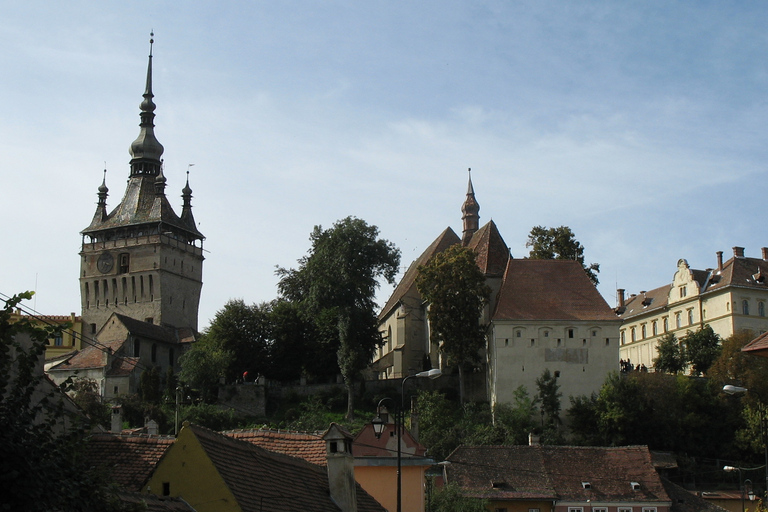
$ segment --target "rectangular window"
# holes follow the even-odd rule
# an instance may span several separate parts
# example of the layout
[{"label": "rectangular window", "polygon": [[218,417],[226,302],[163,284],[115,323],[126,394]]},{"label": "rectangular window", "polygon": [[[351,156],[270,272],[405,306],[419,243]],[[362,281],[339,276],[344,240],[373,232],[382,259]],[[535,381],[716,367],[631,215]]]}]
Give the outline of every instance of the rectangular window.
[{"label": "rectangular window", "polygon": [[642,510],[642,512],[657,512],[657,507],[643,507]]},{"label": "rectangular window", "polygon": [[592,512],[608,512],[608,508],[606,507],[592,507]]},{"label": "rectangular window", "polygon": [[62,346],[63,344],[63,339],[61,335],[57,335],[56,337],[55,335],[54,344],[56,346]]},{"label": "rectangular window", "polygon": [[632,512],[632,507],[618,507],[618,512]]},{"label": "rectangular window", "polygon": [[583,512],[583,507],[568,507],[568,512]]},{"label": "rectangular window", "polygon": [[569,329],[568,332],[568,338],[574,338],[574,329]]}]

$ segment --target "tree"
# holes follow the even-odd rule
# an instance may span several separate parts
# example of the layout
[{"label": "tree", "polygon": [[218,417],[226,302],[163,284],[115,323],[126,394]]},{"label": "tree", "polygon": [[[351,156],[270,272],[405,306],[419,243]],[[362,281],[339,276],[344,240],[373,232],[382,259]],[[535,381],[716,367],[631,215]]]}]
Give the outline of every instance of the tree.
[{"label": "tree", "polygon": [[563,226],[555,228],[547,228],[543,226],[536,226],[531,229],[526,246],[531,248],[528,258],[533,259],[563,259],[579,261],[587,274],[596,286],[599,282],[597,275],[599,271],[599,264],[595,263],[585,265],[584,249],[583,245],[575,239],[575,235],[569,227]]},{"label": "tree", "polygon": [[706,325],[695,332],[688,332],[685,336],[681,338],[681,342],[684,346],[687,359],[691,366],[691,375],[699,376],[706,373],[719,356],[721,348],[721,339],[719,335],[715,333],[709,325]]},{"label": "tree", "polygon": [[534,417],[537,403],[536,399],[530,397],[525,387],[521,385],[513,392],[514,400],[513,404],[496,404],[493,409],[494,425],[502,431],[503,438],[502,443],[509,445],[515,445],[526,444],[528,441],[528,435],[535,430]]},{"label": "tree", "polygon": [[27,292],[4,301],[4,306],[0,312],[0,421],[0,445],[2,449],[0,460],[0,472],[3,484],[3,496],[1,508],[5,510],[46,511],[85,511],[118,510],[122,507],[104,477],[85,456],[86,426],[78,421],[78,417],[67,411],[63,394],[70,389],[68,382],[60,388],[54,386],[43,376],[41,360],[45,351],[47,339],[55,336],[55,330],[40,328],[25,318],[11,324],[10,318],[14,308],[22,301],[30,299],[33,293]]},{"label": "tree", "polygon": [[542,434],[546,444],[558,444],[562,441],[559,427],[561,423],[560,415],[562,394],[559,389],[560,387],[557,381],[557,378],[548,368],[543,371],[541,376],[536,381],[538,392],[535,399],[540,403],[542,418],[545,422]]},{"label": "tree", "polygon": [[312,318],[321,336],[334,337],[338,342],[337,355],[338,365],[346,386],[348,395],[347,418],[354,418],[354,385],[360,373],[369,363],[376,350],[383,342],[377,326],[375,295],[380,277],[393,285],[400,260],[400,251],[391,242],[379,238],[378,228],[354,217],[348,217],[335,223],[332,228],[325,230],[320,226],[315,227],[310,237],[312,246],[308,255],[299,260],[299,269],[289,269],[278,268],[277,274],[281,277],[278,287],[284,298],[298,302],[305,314]]},{"label": "tree", "polygon": [[204,339],[194,344],[191,349],[180,357],[179,362],[181,369],[178,379],[183,383],[198,391],[203,400],[209,403],[216,400],[220,379],[224,377],[234,358],[234,354],[230,351],[223,349],[213,342]]},{"label": "tree", "polygon": [[248,372],[249,381],[255,379],[257,375],[264,374],[268,366],[268,354],[270,334],[269,314],[270,309],[268,304],[252,305],[246,305],[242,299],[232,299],[226,303],[222,309],[218,311],[210,325],[202,335],[200,340],[214,345],[221,350],[229,352],[233,355],[225,372],[225,377],[228,382],[233,382],[243,377],[244,373]]},{"label": "tree", "polygon": [[487,500],[476,498],[465,497],[462,493],[460,487],[453,483],[449,483],[429,494],[429,501],[427,509],[439,512],[487,512]]},{"label": "tree", "polygon": [[[768,403],[768,358],[754,356],[740,351],[744,346],[755,338],[756,334],[749,330],[741,330],[723,340],[720,354],[708,371],[707,376],[711,378],[719,388],[726,384],[736,384],[747,388],[751,391],[740,399],[752,402],[759,396],[764,403]],[[756,406],[756,402],[751,405]]]},{"label": "tree", "polygon": [[428,314],[431,341],[439,345],[440,349],[447,357],[448,363],[457,366],[459,373],[461,403],[464,403],[464,365],[478,360],[480,350],[485,344],[485,326],[481,324],[481,316],[491,291],[485,283],[485,277],[476,263],[476,255],[473,250],[457,244],[434,256],[424,265],[419,267],[416,282],[418,290],[428,305]]},{"label": "tree", "polygon": [[107,404],[103,403],[96,381],[88,378],[79,378],[74,380],[71,387],[72,399],[89,417],[94,423],[109,428],[111,408]]},{"label": "tree", "polygon": [[687,365],[687,360],[682,346],[678,341],[674,333],[668,333],[658,340],[657,350],[658,356],[653,359],[655,370],[675,374],[682,372]]}]

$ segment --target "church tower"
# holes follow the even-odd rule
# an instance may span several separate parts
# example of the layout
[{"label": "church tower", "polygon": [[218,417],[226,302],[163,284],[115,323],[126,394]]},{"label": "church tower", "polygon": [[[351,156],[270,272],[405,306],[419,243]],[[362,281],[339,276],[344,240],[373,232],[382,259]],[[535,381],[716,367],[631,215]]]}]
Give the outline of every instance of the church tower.
[{"label": "church tower", "polygon": [[180,217],[175,213],[165,194],[166,179],[163,173],[163,147],[154,134],[154,109],[152,86],[152,39],[150,39],[150,50],[145,89],[140,107],[140,134],[130,147],[130,174],[123,199],[110,213],[107,208],[106,172],[98,193],[97,208],[90,225],[82,231],[80,282],[84,331],[94,335],[114,312],[134,319],[171,327],[197,329],[199,301],[202,287],[203,236],[197,229],[192,211],[188,171],[186,184],[182,191],[183,206]]},{"label": "church tower", "polygon": [[462,245],[467,246],[469,243],[473,235],[479,229],[479,214],[480,206],[476,200],[471,178],[471,167],[469,170],[468,168],[469,176],[468,188],[465,201],[461,207],[463,224]]}]

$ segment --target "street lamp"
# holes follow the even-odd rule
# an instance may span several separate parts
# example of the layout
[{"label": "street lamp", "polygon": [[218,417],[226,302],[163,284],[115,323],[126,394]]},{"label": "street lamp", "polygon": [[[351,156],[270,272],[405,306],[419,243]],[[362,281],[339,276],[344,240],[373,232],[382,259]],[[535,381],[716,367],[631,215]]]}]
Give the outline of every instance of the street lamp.
[{"label": "street lamp", "polygon": [[730,466],[724,466],[723,469],[724,471],[729,472],[738,471],[739,477],[739,486],[741,501],[741,506],[742,512],[745,512],[744,489],[742,479],[742,469],[738,467]]},{"label": "street lamp", "polygon": [[377,406],[377,416],[372,421],[374,433],[378,440],[384,431],[386,424],[381,417],[380,413],[381,407],[383,402],[388,400],[392,402],[395,410],[394,419],[394,426],[397,439],[397,512],[402,512],[402,490],[401,469],[402,465],[401,452],[401,440],[403,431],[404,415],[405,410],[404,399],[404,395],[405,383],[412,378],[425,378],[436,379],[442,375],[441,369],[431,369],[431,370],[420,372],[414,375],[408,376],[402,380],[400,390],[400,402],[399,406],[390,398],[386,397],[380,400]]},{"label": "street lamp", "polygon": [[[760,429],[764,447],[765,471],[765,492],[766,502],[768,502],[768,434],[766,431],[767,423],[765,413],[765,407],[759,396],[757,401],[760,420]],[[746,394],[749,390],[746,388],[729,384],[722,387],[724,393],[736,396]]]}]

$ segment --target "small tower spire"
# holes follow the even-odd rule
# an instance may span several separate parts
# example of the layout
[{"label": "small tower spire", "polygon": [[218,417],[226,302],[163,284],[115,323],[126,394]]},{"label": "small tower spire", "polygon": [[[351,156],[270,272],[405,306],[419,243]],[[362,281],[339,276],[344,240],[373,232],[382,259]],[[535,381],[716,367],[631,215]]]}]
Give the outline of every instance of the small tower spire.
[{"label": "small tower spire", "polygon": [[189,181],[190,168],[196,164],[188,164],[186,184],[182,191],[183,206],[180,219],[193,229],[196,229],[195,222],[192,212],[192,207],[191,203],[192,195],[192,189],[190,188]]},{"label": "small tower spire", "polygon": [[157,176],[160,171],[161,159],[164,149],[154,134],[154,111],[156,107],[153,101],[152,84],[153,35],[152,31],[150,41],[150,51],[149,55],[145,91],[143,95],[143,100],[140,105],[140,133],[136,140],[131,144],[129,151],[132,157],[131,164],[131,176],[146,174]]},{"label": "small tower spire", "polygon": [[98,195],[97,210],[95,216],[102,220],[106,219],[107,215],[107,199],[109,190],[106,184],[106,178],[107,170],[105,161],[105,168],[103,172],[103,179],[102,183],[98,188]]},{"label": "small tower spire", "polygon": [[471,177],[471,168],[468,169],[469,176],[468,187],[465,201],[461,207],[462,215],[463,227],[462,244],[466,246],[471,239],[473,234],[479,229],[479,213],[480,207],[476,200]]}]

